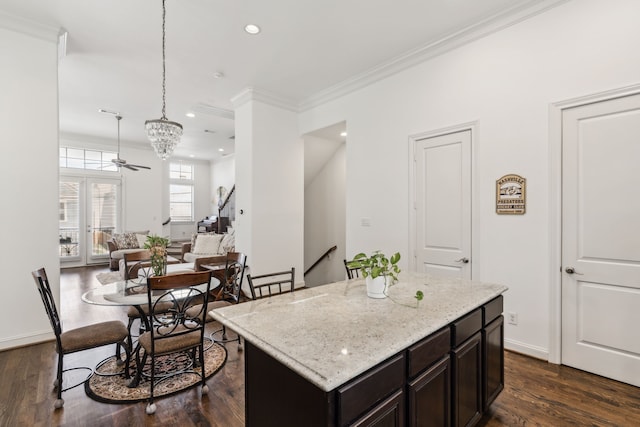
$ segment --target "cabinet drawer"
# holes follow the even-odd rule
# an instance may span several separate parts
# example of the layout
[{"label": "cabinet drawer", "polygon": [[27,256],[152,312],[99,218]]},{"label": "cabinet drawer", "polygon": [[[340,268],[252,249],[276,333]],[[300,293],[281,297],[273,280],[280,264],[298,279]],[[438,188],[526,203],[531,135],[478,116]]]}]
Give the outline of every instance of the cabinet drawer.
[{"label": "cabinet drawer", "polygon": [[447,327],[433,334],[410,347],[407,352],[408,360],[408,376],[413,377],[439,360],[450,351],[451,337],[450,327]]},{"label": "cabinet drawer", "polygon": [[403,354],[400,354],[341,387],[337,390],[338,418],[338,426],[346,425],[371,408],[377,403],[395,391],[403,386],[405,375],[405,359]]},{"label": "cabinet drawer", "polygon": [[503,297],[504,296],[500,295],[489,302],[483,306],[483,326],[486,326],[501,315],[503,311]]},{"label": "cabinet drawer", "polygon": [[480,330],[482,326],[482,309],[479,308],[452,323],[452,346],[456,347]]}]

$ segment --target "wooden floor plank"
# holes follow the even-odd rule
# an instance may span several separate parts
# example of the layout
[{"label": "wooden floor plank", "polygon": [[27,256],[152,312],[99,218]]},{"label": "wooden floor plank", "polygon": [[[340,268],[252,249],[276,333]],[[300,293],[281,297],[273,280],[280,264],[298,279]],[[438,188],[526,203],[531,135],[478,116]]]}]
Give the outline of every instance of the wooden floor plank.
[{"label": "wooden floor plank", "polygon": [[[244,360],[235,343],[227,344],[228,360],[224,367],[208,381],[210,393],[201,399],[197,388],[166,398],[158,399],[156,415],[146,416],[144,403],[118,405],[95,402],[86,396],[82,386],[64,393],[65,407],[55,412],[53,405],[56,397],[52,386],[55,375],[56,357],[53,341],[0,352],[0,426],[210,426],[233,427],[244,425]],[[505,352],[505,388],[478,425],[483,427],[526,426],[640,426],[640,389],[564,366],[555,365],[511,352]],[[91,306],[80,301],[81,292],[100,285],[94,277],[97,272],[108,270],[104,266],[62,270],[61,279],[61,314],[66,329],[109,319],[126,320],[125,308]],[[101,359],[108,356],[112,349],[106,348],[100,351],[82,352],[68,359],[75,364],[93,366]],[[33,309],[43,310],[40,300],[33,300]]]}]

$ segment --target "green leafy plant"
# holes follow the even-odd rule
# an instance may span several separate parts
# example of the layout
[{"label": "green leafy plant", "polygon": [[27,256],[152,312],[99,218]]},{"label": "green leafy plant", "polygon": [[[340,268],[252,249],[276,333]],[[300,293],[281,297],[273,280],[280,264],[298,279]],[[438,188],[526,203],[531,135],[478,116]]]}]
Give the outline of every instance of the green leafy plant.
[{"label": "green leafy plant", "polygon": [[[392,277],[392,283],[388,283],[389,286],[398,281],[397,276],[401,270],[397,264],[402,256],[397,252],[388,258],[378,250],[374,252],[369,256],[364,253],[359,253],[347,264],[349,268],[359,268],[364,278],[370,276],[374,278],[381,276]],[[420,303],[424,298],[424,293],[418,290],[414,296],[416,300],[416,308]],[[385,295],[394,301],[385,291]]]},{"label": "green leafy plant", "polygon": [[167,257],[167,247],[169,244],[169,239],[167,238],[155,235],[148,235],[145,243],[144,248],[149,250],[151,254],[151,267],[154,275],[159,276],[164,275],[166,271]]},{"label": "green leafy plant", "polygon": [[369,277],[369,274],[373,279],[380,276],[391,277],[394,284],[398,280],[397,276],[401,270],[397,264],[402,256],[397,252],[389,258],[380,251],[378,250],[368,256],[364,253],[357,254],[348,264],[349,268],[360,268],[364,278]]}]

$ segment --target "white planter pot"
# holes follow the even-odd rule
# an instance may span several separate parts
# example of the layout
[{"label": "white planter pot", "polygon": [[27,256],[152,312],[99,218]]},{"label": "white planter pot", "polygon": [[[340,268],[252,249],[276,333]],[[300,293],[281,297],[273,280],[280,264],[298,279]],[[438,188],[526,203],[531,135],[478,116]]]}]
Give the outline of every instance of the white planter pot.
[{"label": "white planter pot", "polygon": [[367,293],[368,297],[373,298],[386,298],[385,292],[386,290],[386,276],[379,276],[374,279],[370,276],[367,276],[366,280]]}]

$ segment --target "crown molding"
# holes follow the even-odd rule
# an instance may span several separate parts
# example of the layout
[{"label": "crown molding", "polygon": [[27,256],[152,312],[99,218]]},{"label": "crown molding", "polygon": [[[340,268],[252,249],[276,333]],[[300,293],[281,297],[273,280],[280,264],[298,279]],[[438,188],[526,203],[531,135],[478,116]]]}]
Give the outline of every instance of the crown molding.
[{"label": "crown molding", "polygon": [[293,112],[299,112],[298,106],[293,100],[273,93],[265,90],[252,87],[247,87],[231,99],[231,101],[235,108],[239,107],[250,101],[256,101]]},{"label": "crown molding", "polygon": [[59,28],[50,26],[26,19],[17,15],[13,15],[3,11],[0,11],[0,28],[2,28],[38,38],[47,41],[55,43],[59,43],[59,36],[62,30]]},{"label": "crown molding", "polygon": [[337,84],[319,92],[302,101],[299,105],[298,111],[305,111],[323,104],[363,88],[392,75],[459,47],[504,29],[535,16],[571,0],[546,0],[539,2],[531,2],[512,7],[464,29],[453,33],[438,40],[409,51],[362,73],[356,75]]},{"label": "crown molding", "polygon": [[193,107],[193,111],[201,113],[215,116],[219,117],[234,120],[235,114],[233,110],[226,109],[214,106],[206,103],[200,102]]}]

